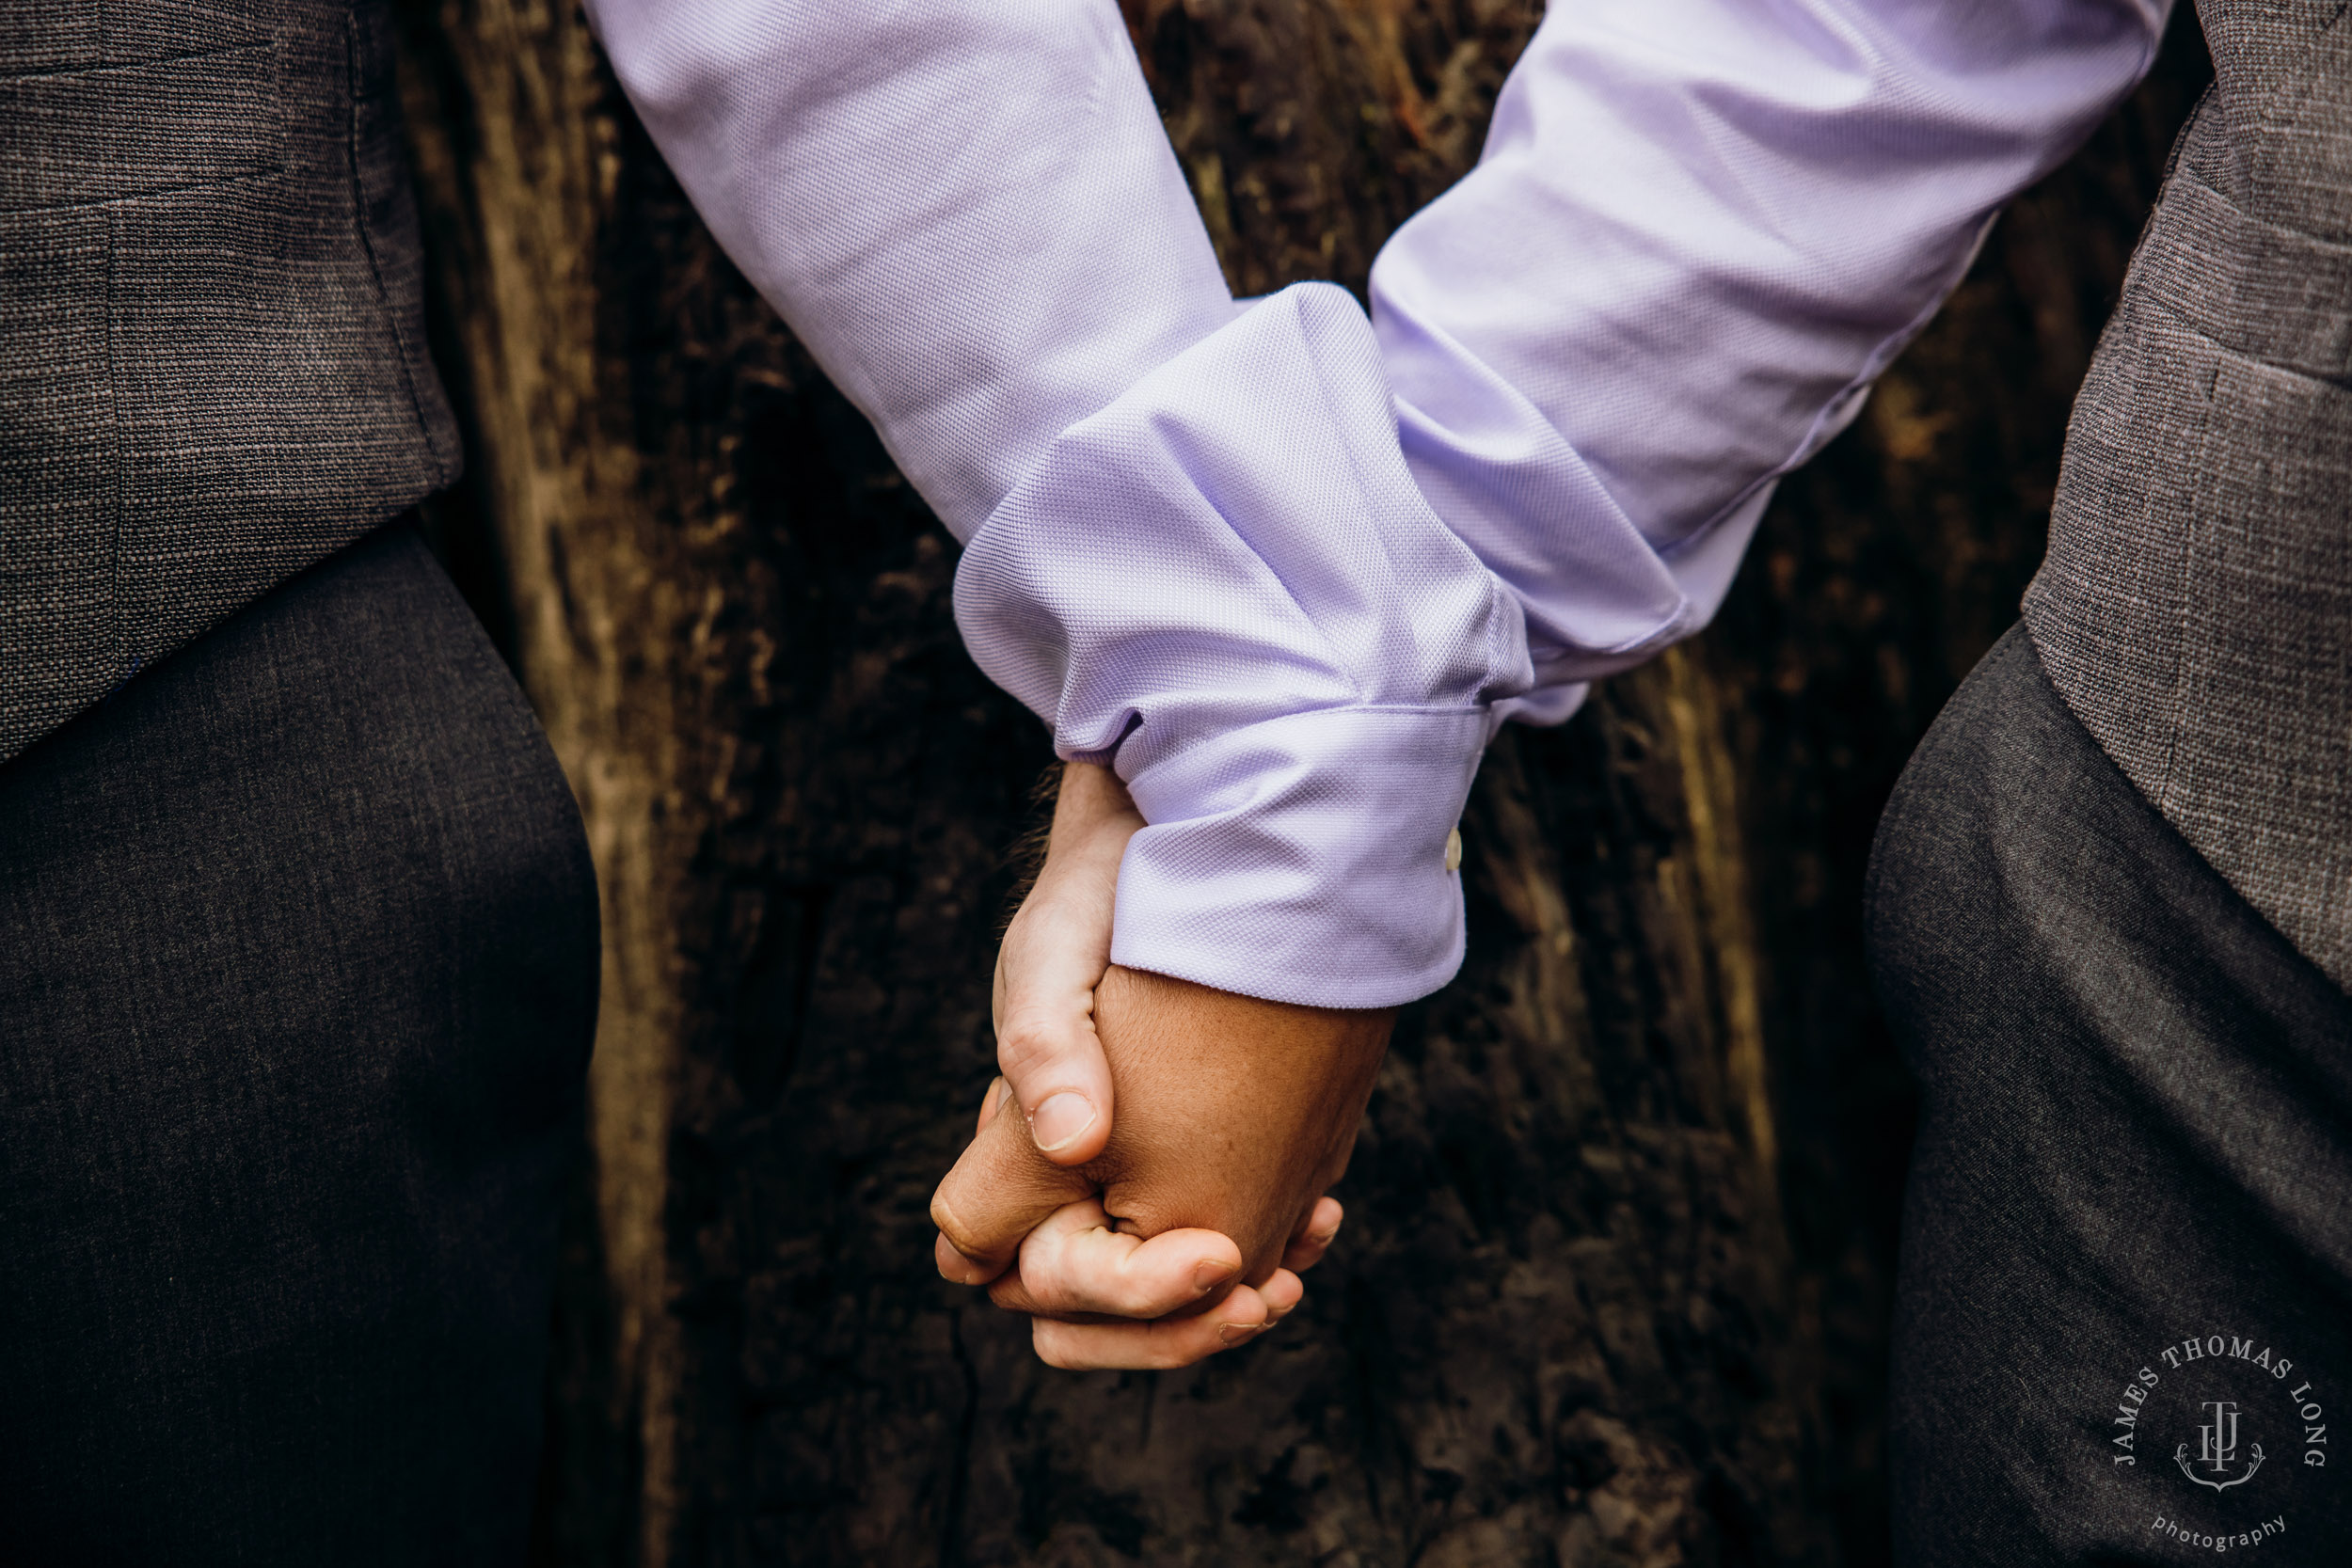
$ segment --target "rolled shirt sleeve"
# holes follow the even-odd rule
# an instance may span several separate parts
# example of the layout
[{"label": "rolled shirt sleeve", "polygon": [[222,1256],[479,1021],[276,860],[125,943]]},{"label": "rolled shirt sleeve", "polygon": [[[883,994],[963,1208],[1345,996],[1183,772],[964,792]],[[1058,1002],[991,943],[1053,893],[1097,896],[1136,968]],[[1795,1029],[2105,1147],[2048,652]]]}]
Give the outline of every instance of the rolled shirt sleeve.
[{"label": "rolled shirt sleeve", "polygon": [[1144,377],[1102,412],[1065,430],[971,540],[957,582],[958,619],[981,667],[1054,722],[1064,756],[1114,758],[1149,825],[1132,840],[1120,870],[1113,950],[1117,961],[1244,992],[1322,1006],[1386,1006],[1434,990],[1458,967],[1463,944],[1460,887],[1445,850],[1490,730],[1490,702],[1531,680],[1518,604],[1425,504],[1402,461],[1370,325],[1351,296],[1327,285],[1303,285],[1273,296]]},{"label": "rolled shirt sleeve", "polygon": [[1482,750],[1502,717],[1565,718],[1587,682],[1697,628],[1719,602],[1775,476],[1820,446],[1960,275],[1998,203],[2056,162],[2146,66],[2161,9],[2102,0],[2019,0],[1987,6],[1815,0],[1762,9],[1729,0],[1584,0],[1554,8],[1508,85],[1480,168],[1401,231],[1375,268],[1373,316],[1337,287],[1308,283],[1240,307],[1229,295],[1112,0],[979,0],[840,8],[814,0],[593,0],[592,16],[639,115],[724,248],[878,429],[899,466],[966,547],[956,583],[957,620],[980,667],[1052,725],[1058,753],[1115,766],[1147,819],[1121,864],[1114,958],[1257,997],[1335,1006],[1390,1006],[1434,990],[1460,963],[1463,901],[1445,849]]}]

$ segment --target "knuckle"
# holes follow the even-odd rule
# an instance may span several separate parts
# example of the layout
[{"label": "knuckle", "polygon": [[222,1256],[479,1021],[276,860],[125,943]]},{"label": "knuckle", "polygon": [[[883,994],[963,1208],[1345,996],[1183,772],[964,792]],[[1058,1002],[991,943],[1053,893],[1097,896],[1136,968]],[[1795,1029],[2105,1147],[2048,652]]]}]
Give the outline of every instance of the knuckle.
[{"label": "knuckle", "polygon": [[1043,1020],[1027,1014],[1008,1020],[998,1033],[998,1062],[1007,1076],[1017,1081],[1036,1069],[1059,1059],[1064,1053],[1063,1033]]},{"label": "knuckle", "polygon": [[931,1222],[954,1250],[967,1259],[985,1264],[994,1261],[993,1253],[984,1239],[963,1223],[952,1209],[944,1184],[933,1196],[930,1212]]},{"label": "knuckle", "polygon": [[1162,1317],[1193,1296],[1189,1291],[1172,1291],[1150,1278],[1122,1271],[1103,1292],[1104,1304],[1101,1309],[1125,1318],[1149,1320]]},{"label": "knuckle", "polygon": [[992,1291],[992,1300],[1006,1309],[1039,1317],[1050,1316],[1066,1310],[1067,1305],[1049,1269],[1041,1268],[1037,1259],[1025,1251],[1019,1267],[1010,1271],[998,1282],[1002,1292]]},{"label": "knuckle", "polygon": [[994,1304],[1009,1310],[1034,1316],[1049,1315],[1061,1309],[1057,1291],[1044,1278],[1035,1260],[1025,1254],[1019,1266],[1009,1271],[992,1287],[991,1296]]},{"label": "knuckle", "polygon": [[1042,1315],[1058,1316],[1093,1310],[1093,1307],[1083,1292],[1073,1289],[1070,1281],[1057,1271],[1045,1270],[1028,1281],[1027,1290],[1031,1310]]},{"label": "knuckle", "polygon": [[1222,1347],[1214,1343],[1168,1342],[1155,1347],[1153,1354],[1147,1358],[1150,1370],[1173,1370],[1191,1366],[1213,1355]]}]

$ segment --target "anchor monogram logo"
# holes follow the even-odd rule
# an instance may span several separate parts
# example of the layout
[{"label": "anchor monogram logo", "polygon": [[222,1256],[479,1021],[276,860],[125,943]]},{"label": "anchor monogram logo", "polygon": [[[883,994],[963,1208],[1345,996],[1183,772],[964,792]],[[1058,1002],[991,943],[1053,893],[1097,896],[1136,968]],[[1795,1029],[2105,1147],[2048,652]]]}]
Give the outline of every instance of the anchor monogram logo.
[{"label": "anchor monogram logo", "polygon": [[2250,1460],[2243,1473],[2229,1479],[2217,1479],[2225,1475],[2237,1455],[2240,1409],[2233,1401],[2206,1401],[2202,1405],[2210,1419],[2198,1427],[2201,1441],[2196,1465],[2203,1466],[2211,1474],[2200,1476],[2189,1459],[2185,1441],[2176,1448],[2175,1460],[2184,1474],[2196,1484],[2220,1491],[2244,1483],[2261,1467],[2265,1455],[2259,1442],[2250,1446]]}]

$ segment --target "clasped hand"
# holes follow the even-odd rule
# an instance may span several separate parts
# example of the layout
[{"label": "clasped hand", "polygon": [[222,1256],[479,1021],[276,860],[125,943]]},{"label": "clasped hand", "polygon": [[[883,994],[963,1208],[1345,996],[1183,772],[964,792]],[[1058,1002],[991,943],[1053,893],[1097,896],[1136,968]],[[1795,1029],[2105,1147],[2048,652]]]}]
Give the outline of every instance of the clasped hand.
[{"label": "clasped hand", "polygon": [[1311,1008],[1259,1000],[1109,964],[1112,913],[1120,858],[1142,821],[1114,774],[1074,763],[1065,769],[1042,873],[1009,929],[997,961],[993,1004],[1002,1075],[985,1094],[974,1139],[932,1198],[940,1273],[960,1284],[985,1285],[997,1306],[1032,1316],[1036,1352],[1051,1365],[1069,1368],[1181,1367],[1257,1336],[1295,1307],[1304,1293],[1298,1275],[1318,1260],[1339,1228],[1341,1206],[1326,1193],[1343,1171],[1391,1029],[1393,1013]]}]

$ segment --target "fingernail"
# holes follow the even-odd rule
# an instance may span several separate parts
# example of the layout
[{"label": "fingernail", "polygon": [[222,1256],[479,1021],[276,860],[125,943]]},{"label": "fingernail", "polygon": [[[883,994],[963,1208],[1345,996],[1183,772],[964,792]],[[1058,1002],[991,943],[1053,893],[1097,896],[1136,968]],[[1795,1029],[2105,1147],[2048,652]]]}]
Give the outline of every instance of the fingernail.
[{"label": "fingernail", "polygon": [[1033,1139],[1041,1151],[1051,1153],[1071,1144],[1091,1128],[1098,1116],[1089,1100],[1073,1091],[1064,1091],[1048,1097],[1030,1118]]},{"label": "fingernail", "polygon": [[1224,1325],[1219,1331],[1219,1337],[1222,1343],[1229,1348],[1245,1342],[1262,1330],[1264,1324],[1248,1325],[1235,1323]]},{"label": "fingernail", "polygon": [[1230,1279],[1237,1271],[1235,1266],[1228,1261],[1216,1259],[1205,1259],[1197,1263],[1192,1275],[1197,1293],[1204,1293]]}]

